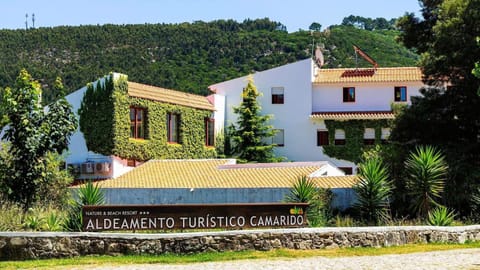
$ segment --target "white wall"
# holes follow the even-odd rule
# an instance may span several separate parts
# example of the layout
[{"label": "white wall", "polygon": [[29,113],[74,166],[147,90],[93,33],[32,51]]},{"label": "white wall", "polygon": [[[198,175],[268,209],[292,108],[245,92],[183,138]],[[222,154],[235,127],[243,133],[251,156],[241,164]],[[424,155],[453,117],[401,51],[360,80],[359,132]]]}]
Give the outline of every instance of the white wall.
[{"label": "white wall", "polygon": [[[407,102],[409,105],[411,101],[410,97],[420,95],[419,90],[424,85],[419,82],[417,83],[393,83],[378,83],[374,84],[370,83],[340,84],[317,84],[313,86],[313,95],[312,112],[339,111],[387,111],[391,110],[391,105],[394,101],[394,86],[407,86]],[[343,102],[343,87],[355,87],[355,102]]]}]

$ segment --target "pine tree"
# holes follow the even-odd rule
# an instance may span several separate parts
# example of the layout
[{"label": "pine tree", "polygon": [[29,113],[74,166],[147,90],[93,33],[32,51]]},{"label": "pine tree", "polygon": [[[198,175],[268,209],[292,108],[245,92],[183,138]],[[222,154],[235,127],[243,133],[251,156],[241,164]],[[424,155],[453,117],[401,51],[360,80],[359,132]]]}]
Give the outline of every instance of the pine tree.
[{"label": "pine tree", "polygon": [[273,151],[274,144],[268,143],[266,142],[274,136],[275,132],[267,122],[271,119],[271,115],[260,115],[261,108],[257,100],[257,98],[260,94],[254,84],[252,76],[250,77],[247,85],[244,89],[242,95],[243,100],[240,106],[234,108],[234,113],[238,114],[238,119],[236,125],[231,125],[229,128],[229,136],[232,141],[232,153],[238,155],[239,162],[273,162],[281,160],[275,157]]}]

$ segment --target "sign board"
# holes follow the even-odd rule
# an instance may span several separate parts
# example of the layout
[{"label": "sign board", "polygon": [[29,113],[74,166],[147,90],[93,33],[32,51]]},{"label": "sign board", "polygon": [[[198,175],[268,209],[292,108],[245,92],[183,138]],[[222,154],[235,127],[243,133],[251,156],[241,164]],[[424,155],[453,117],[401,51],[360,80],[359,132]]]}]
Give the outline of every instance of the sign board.
[{"label": "sign board", "polygon": [[302,227],[306,225],[306,208],[309,204],[303,203],[280,203],[262,204],[206,204],[202,205],[196,204],[172,205],[116,205],[94,206],[84,206],[82,211],[83,217],[83,231],[148,230],[187,229],[209,229],[220,228],[229,229],[260,228],[264,227],[277,228]]}]

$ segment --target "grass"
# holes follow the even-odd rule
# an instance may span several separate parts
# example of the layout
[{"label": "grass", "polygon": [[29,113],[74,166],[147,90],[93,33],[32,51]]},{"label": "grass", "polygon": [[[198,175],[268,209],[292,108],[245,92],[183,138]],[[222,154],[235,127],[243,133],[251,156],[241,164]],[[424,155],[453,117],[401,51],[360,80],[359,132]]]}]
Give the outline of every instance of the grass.
[{"label": "grass", "polygon": [[371,256],[394,254],[403,254],[421,252],[438,251],[469,248],[480,248],[480,242],[474,242],[463,244],[417,244],[391,247],[373,248],[351,248],[329,249],[307,250],[295,250],[281,249],[264,252],[260,251],[250,251],[228,252],[217,253],[213,252],[189,255],[176,255],[172,254],[158,255],[133,255],[113,257],[111,256],[91,256],[63,259],[30,260],[26,261],[8,261],[0,262],[0,269],[53,269],[68,268],[76,266],[99,266],[106,265],[110,266],[136,264],[183,264],[216,261],[223,261],[253,259],[267,259],[269,260],[283,258],[291,259],[317,256],[330,257]]}]

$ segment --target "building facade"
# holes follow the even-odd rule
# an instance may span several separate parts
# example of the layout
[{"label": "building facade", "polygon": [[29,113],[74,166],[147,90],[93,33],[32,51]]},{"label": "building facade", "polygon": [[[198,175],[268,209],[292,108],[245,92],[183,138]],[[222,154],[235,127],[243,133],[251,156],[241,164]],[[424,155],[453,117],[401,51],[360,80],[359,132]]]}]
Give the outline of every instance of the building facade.
[{"label": "building facade", "polygon": [[212,158],[216,156],[214,141],[215,122],[213,117],[214,105],[205,97],[128,81],[126,75],[116,74],[111,74],[72,93],[66,97],[76,113],[80,123],[79,128],[71,138],[66,162],[73,171],[77,179],[104,179],[117,177],[146,161],[152,159],[171,159]]},{"label": "building facade", "polygon": [[[253,74],[254,83],[262,95],[258,98],[263,114],[269,114],[273,116],[271,123],[278,132],[272,141],[278,145],[275,149],[276,154],[292,161],[313,161],[317,160],[328,161],[341,168],[348,174],[355,173],[355,165],[362,151],[378,143],[385,143],[389,136],[391,120],[395,117],[391,107],[411,103],[411,96],[419,95],[419,89],[423,87],[421,70],[417,67],[337,69],[320,69],[311,58]],[[210,86],[215,95],[223,97],[221,104],[216,104],[217,130],[237,122],[237,115],[233,112],[233,108],[240,105],[242,92],[247,83],[247,76],[215,84]]]}]

